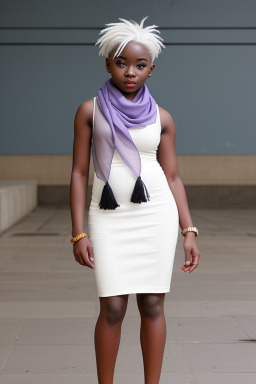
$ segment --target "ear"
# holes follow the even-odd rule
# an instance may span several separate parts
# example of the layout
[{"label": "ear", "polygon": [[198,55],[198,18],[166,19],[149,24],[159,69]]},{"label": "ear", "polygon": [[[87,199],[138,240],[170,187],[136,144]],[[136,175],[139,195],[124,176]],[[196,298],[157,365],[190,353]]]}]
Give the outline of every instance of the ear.
[{"label": "ear", "polygon": [[108,58],[106,58],[106,68],[109,73],[111,73],[110,59]]},{"label": "ear", "polygon": [[151,77],[153,71],[155,67],[155,64],[151,64],[150,67],[150,73],[149,71],[148,77]]}]

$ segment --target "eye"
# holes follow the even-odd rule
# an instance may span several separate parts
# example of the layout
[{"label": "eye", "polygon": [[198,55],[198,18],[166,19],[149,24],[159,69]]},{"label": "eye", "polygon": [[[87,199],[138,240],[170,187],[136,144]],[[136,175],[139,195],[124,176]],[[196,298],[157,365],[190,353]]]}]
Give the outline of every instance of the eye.
[{"label": "eye", "polygon": [[[119,60],[119,61],[116,62],[117,65],[123,67],[122,65],[126,66],[125,65],[125,63]],[[145,67],[147,66],[143,64],[139,64],[136,66],[140,69],[141,69]]]},{"label": "eye", "polygon": [[116,63],[117,65],[122,64],[124,64],[124,62],[118,61]]}]

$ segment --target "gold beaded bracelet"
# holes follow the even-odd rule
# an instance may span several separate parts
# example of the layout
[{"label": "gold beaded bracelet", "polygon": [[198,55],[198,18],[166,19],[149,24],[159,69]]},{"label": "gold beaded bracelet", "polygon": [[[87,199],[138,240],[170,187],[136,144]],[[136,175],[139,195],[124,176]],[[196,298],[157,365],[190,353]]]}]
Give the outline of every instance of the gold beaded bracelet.
[{"label": "gold beaded bracelet", "polygon": [[71,239],[70,241],[73,245],[78,241],[83,238],[87,236],[87,235],[86,233],[83,233],[79,234]]}]

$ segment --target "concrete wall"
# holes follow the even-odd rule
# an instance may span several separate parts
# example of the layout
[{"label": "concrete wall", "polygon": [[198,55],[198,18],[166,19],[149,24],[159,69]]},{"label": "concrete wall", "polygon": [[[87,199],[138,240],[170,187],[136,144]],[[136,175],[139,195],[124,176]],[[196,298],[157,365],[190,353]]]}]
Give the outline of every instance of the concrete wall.
[{"label": "concrete wall", "polygon": [[39,186],[67,186],[70,180],[71,161],[73,141],[73,123],[76,110],[82,102],[95,96],[98,89],[109,76],[105,68],[105,58],[98,56],[99,48],[94,46],[100,31],[106,23],[118,21],[118,17],[140,21],[145,15],[150,16],[145,25],[158,24],[166,47],[156,61],[156,67],[152,77],[146,83],[159,105],[171,113],[175,122],[177,135],[176,144],[180,172],[185,185],[256,185],[255,164],[256,79],[255,75],[256,59],[256,33],[255,26],[256,2],[251,1],[219,0],[213,2],[209,0],[146,1],[123,3],[111,0],[107,3],[102,1],[52,1],[50,2],[16,1],[0,2],[1,107],[0,112],[0,179],[20,178],[37,179]]}]

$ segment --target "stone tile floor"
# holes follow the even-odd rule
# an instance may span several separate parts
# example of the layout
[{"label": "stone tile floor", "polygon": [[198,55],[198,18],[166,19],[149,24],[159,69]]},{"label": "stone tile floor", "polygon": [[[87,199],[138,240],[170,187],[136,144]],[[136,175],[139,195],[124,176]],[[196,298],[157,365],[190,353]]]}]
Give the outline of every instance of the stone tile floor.
[{"label": "stone tile floor", "polygon": [[[65,207],[39,207],[0,236],[0,365],[1,369],[0,384],[97,384],[97,377],[93,337],[95,324],[99,311],[99,303],[92,269],[82,266],[75,261],[69,241],[71,237],[71,223],[69,209]],[[192,220],[201,233],[197,241],[201,254],[199,267],[190,274],[182,272],[179,267],[184,263],[183,237],[179,234],[170,294],[166,294],[165,309],[167,328],[167,338],[160,384],[186,384],[190,383],[205,384],[251,384],[256,382],[256,230],[255,222],[256,209],[191,209]],[[139,341],[140,320],[135,295],[130,294],[128,308],[123,324],[121,341],[116,364],[114,384],[144,384],[143,363]]]}]

